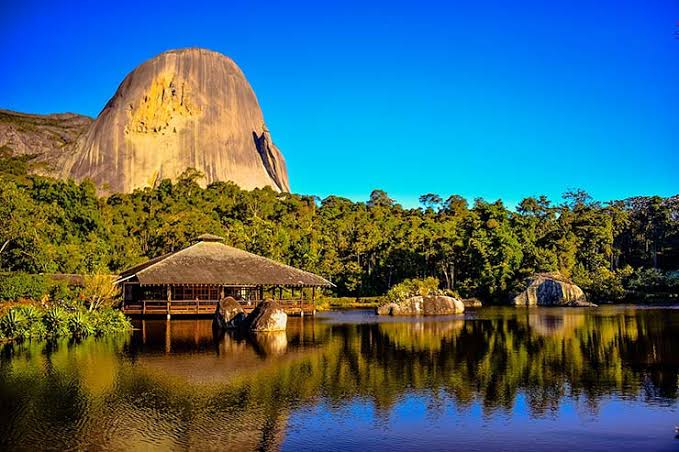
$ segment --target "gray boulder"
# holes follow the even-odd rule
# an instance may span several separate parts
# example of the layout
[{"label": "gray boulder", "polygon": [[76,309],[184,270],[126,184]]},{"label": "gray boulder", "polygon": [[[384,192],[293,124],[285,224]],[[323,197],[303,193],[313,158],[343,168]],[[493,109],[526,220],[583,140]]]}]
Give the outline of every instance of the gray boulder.
[{"label": "gray boulder", "polygon": [[232,297],[225,297],[218,302],[216,308],[213,322],[215,326],[224,329],[232,329],[240,327],[246,318],[243,310],[239,303]]},{"label": "gray boulder", "polygon": [[557,273],[543,273],[534,275],[526,280],[526,289],[517,294],[512,298],[511,303],[516,306],[561,306],[584,307],[591,307],[596,305],[587,301],[583,290],[571,281]]},{"label": "gray boulder", "polygon": [[414,316],[423,315],[427,316],[442,315],[450,315],[464,312],[464,304],[459,300],[452,297],[444,296],[433,296],[424,297],[420,296],[416,296],[408,298],[400,302],[392,302],[384,304],[378,307],[376,311],[377,315],[408,316]]},{"label": "gray boulder", "polygon": [[400,309],[398,304],[393,302],[389,302],[381,305],[376,308],[376,314],[379,315],[398,315],[398,312],[400,312]]},{"label": "gray boulder", "polygon": [[245,325],[249,331],[285,331],[287,324],[287,315],[284,310],[278,303],[270,299],[268,299],[259,303],[251,313],[246,318]]}]

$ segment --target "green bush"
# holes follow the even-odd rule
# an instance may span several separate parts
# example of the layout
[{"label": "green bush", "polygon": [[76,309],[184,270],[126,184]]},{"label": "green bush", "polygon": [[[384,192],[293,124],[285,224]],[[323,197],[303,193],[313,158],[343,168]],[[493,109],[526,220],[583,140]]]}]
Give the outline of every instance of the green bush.
[{"label": "green bush", "polygon": [[39,301],[47,298],[51,300],[66,304],[70,304],[79,303],[78,298],[81,288],[70,287],[66,281],[58,281],[54,280],[48,276],[40,274],[18,273],[5,273],[0,275],[0,301],[14,301],[22,299],[34,300]]},{"label": "green bush", "polygon": [[72,337],[81,338],[93,335],[95,331],[87,312],[81,311],[77,311],[68,315],[68,329]]},{"label": "green bush", "polygon": [[31,337],[38,338],[46,336],[46,330],[42,320],[42,315],[41,310],[31,305],[27,305],[14,308],[17,311],[24,317],[27,327],[25,333],[21,338],[27,338]]},{"label": "green bush", "polygon": [[662,295],[679,294],[679,273],[665,272],[655,269],[645,269],[641,268],[634,271],[627,277],[625,282],[628,290],[638,295],[647,295],[651,294],[656,295]]},{"label": "green bush", "polygon": [[39,339],[61,337],[72,337],[81,338],[94,335],[100,336],[128,331],[133,328],[129,320],[120,310],[109,309],[94,311],[88,311],[82,308],[77,310],[69,311],[61,307],[39,308],[29,305],[11,307],[0,319],[0,339],[25,339],[32,338]]},{"label": "green bush", "polygon": [[400,283],[395,285],[387,292],[386,297],[389,301],[394,302],[400,301],[413,296],[424,296],[443,293],[439,289],[439,280],[433,277],[429,277],[421,279],[406,279]]},{"label": "green bush", "polygon": [[93,330],[93,334],[99,336],[129,330],[132,328],[130,321],[121,311],[113,309],[106,309],[108,310],[94,311],[90,312],[90,320]]},{"label": "green bush", "polygon": [[46,330],[46,334],[50,336],[66,336],[69,332],[69,327],[68,315],[66,311],[59,307],[52,307],[45,311],[42,319]]},{"label": "green bush", "polygon": [[574,282],[584,289],[589,298],[593,301],[604,302],[619,302],[624,300],[628,294],[623,281],[630,276],[632,270],[629,266],[625,268],[615,271],[608,270],[607,268],[600,268],[584,277],[574,277]]},{"label": "green bush", "polygon": [[12,309],[5,314],[0,321],[0,334],[6,338],[21,338],[25,337],[28,330],[28,324],[25,318],[18,309]]},{"label": "green bush", "polygon": [[38,274],[16,273],[0,274],[0,300],[16,300],[23,298],[37,300],[50,295],[50,284],[47,277]]}]

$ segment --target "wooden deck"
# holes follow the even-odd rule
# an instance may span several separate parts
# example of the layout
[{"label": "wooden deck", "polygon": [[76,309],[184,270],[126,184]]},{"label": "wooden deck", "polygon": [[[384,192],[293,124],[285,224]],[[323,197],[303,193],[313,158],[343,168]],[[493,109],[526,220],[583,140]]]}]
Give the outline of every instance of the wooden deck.
[{"label": "wooden deck", "polygon": [[[125,302],[122,309],[125,314],[136,316],[160,316],[191,315],[210,316],[214,314],[218,300],[212,300],[169,301],[163,300],[144,300],[133,302]],[[307,300],[302,301],[298,300],[277,300],[279,304],[283,307],[288,315],[295,316],[307,316],[315,314],[315,305],[311,302]],[[249,314],[260,301],[241,301],[240,303],[244,311]]]}]

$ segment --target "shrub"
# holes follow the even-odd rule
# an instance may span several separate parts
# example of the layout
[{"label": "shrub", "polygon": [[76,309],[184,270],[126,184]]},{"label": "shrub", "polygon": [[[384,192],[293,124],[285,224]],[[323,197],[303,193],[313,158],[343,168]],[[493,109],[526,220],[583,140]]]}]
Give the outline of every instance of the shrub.
[{"label": "shrub", "polygon": [[663,272],[656,269],[642,269],[634,270],[626,279],[626,287],[635,294],[646,295],[656,295],[679,294],[679,273]]},{"label": "shrub", "polygon": [[48,278],[43,275],[22,273],[11,273],[0,275],[0,300],[16,300],[23,298],[38,300],[50,294],[50,284]]},{"label": "shrub", "polygon": [[90,311],[105,308],[110,308],[119,302],[119,298],[120,294],[119,287],[114,284],[114,279],[109,275],[88,275],[84,277],[84,286],[80,294],[85,300]]},{"label": "shrub", "polygon": [[90,313],[90,320],[93,331],[94,334],[99,336],[132,329],[132,325],[128,318],[119,310],[108,309],[108,310],[95,311]]},{"label": "shrub", "polygon": [[131,321],[119,310],[109,309],[90,312],[82,309],[69,312],[61,307],[41,308],[30,305],[19,305],[11,308],[0,318],[0,338],[8,339],[47,338],[66,336],[80,338],[93,335],[99,336],[128,331],[132,329]]},{"label": "shrub", "polygon": [[627,294],[623,281],[630,273],[631,269],[627,268],[620,270],[614,272],[605,268],[600,268],[596,271],[591,273],[586,281],[580,284],[590,298],[595,301],[610,301],[615,302],[624,300]]},{"label": "shrub", "polygon": [[395,285],[387,292],[386,297],[389,301],[394,302],[400,301],[413,296],[424,296],[443,293],[439,289],[439,279],[432,277],[428,277],[421,279],[406,279],[400,283]]},{"label": "shrub", "polygon": [[28,325],[25,318],[18,309],[10,309],[0,321],[0,332],[4,338],[12,339],[25,337],[28,329]]},{"label": "shrub", "polygon": [[80,338],[86,337],[94,334],[94,329],[86,312],[81,311],[77,311],[68,315],[68,319],[67,323],[69,331],[73,337]]},{"label": "shrub", "polygon": [[68,316],[65,310],[59,307],[53,307],[47,310],[46,310],[43,316],[43,323],[45,327],[47,336],[63,336],[69,334]]}]

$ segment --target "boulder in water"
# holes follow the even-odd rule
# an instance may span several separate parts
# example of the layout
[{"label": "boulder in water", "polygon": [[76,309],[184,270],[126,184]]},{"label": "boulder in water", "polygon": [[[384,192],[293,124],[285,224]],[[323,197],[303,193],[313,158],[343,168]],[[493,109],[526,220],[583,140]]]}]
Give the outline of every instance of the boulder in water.
[{"label": "boulder in water", "polygon": [[248,330],[253,331],[285,331],[287,324],[287,315],[282,307],[276,302],[273,300],[269,299],[259,303],[255,308],[248,316],[245,322]]},{"label": "boulder in water", "polygon": [[223,329],[229,329],[238,328],[244,321],[246,317],[242,308],[238,302],[232,297],[224,297],[217,304],[213,323],[216,326]]},{"label": "boulder in water", "polygon": [[541,273],[529,277],[526,281],[526,289],[517,294],[512,298],[511,303],[516,306],[561,306],[584,307],[596,307],[596,305],[587,301],[583,290],[571,281],[557,273]]},{"label": "boulder in water", "polygon": [[431,295],[433,296],[416,296],[408,298],[400,302],[392,302],[384,304],[378,307],[376,311],[377,315],[410,316],[425,315],[425,316],[458,314],[464,312],[464,304],[459,300],[452,297]]},{"label": "boulder in water", "polygon": [[465,308],[464,304],[459,300],[455,298],[447,296],[442,296],[428,296],[424,297],[422,306],[424,315],[446,315],[462,313],[464,312]]}]

